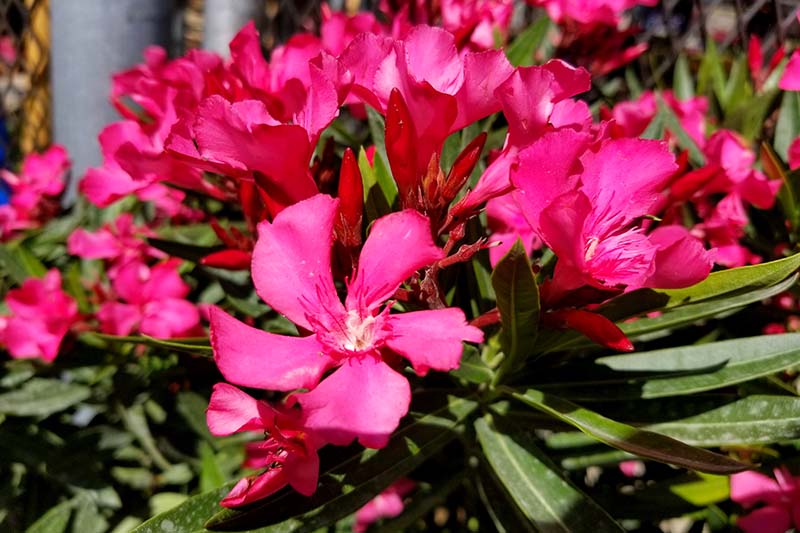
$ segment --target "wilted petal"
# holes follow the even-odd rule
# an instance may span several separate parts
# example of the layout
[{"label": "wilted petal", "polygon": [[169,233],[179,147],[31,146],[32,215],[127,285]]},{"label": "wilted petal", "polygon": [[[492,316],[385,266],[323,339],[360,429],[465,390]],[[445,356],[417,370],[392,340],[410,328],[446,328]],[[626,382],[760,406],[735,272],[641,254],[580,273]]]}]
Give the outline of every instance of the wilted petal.
[{"label": "wilted petal", "polygon": [[346,303],[348,309],[368,308],[373,309],[392,296],[401,283],[419,269],[430,264],[443,257],[443,253],[432,241],[429,219],[412,210],[405,210],[381,218],[375,222],[361,252],[358,268],[355,278],[349,288]]},{"label": "wilted petal", "polygon": [[424,375],[431,369],[442,371],[453,370],[459,366],[463,349],[461,341],[478,342],[483,341],[483,332],[478,328],[468,325],[463,310],[456,308],[446,308],[389,315],[387,319],[391,331],[386,340],[387,347],[407,358],[419,375]]},{"label": "wilted petal", "polygon": [[220,502],[220,506],[231,508],[238,507],[267,497],[284,487],[288,482],[284,468],[275,468],[268,470],[260,475],[248,477],[240,480],[228,494]]},{"label": "wilted petal", "polygon": [[306,417],[305,426],[313,431],[326,441],[335,445],[347,445],[356,437],[362,445],[372,448],[382,448],[387,444],[391,434],[397,427],[401,418],[407,414],[410,401],[410,387],[407,379],[389,367],[384,361],[368,356],[361,359],[351,358],[310,392],[296,395]]},{"label": "wilted petal", "polygon": [[333,365],[333,361],[324,352],[316,336],[294,337],[273,334],[250,327],[232,317],[220,309],[212,307],[209,311],[211,341],[217,366],[228,381],[241,386],[263,389],[286,391],[302,388],[312,389],[316,386],[324,372]]},{"label": "wilted petal", "polygon": [[338,201],[326,195],[320,194],[287,208],[277,215],[272,223],[262,222],[258,227],[258,236],[253,253],[252,274],[257,293],[265,302],[295,323],[308,330],[312,328],[305,314],[323,316],[331,313],[345,313],[334,288],[331,267],[331,250],[333,239],[334,220],[338,209]]}]

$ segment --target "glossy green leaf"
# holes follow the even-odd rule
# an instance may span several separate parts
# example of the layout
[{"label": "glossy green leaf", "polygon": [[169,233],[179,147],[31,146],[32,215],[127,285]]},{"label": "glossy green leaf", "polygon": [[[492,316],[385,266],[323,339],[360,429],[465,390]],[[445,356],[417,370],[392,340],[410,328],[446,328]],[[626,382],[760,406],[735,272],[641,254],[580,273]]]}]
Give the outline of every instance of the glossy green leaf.
[{"label": "glossy green leaf", "polygon": [[75,505],[75,500],[68,500],[57,505],[49,510],[28,528],[24,533],[64,533],[67,529],[72,511]]},{"label": "glossy green leaf", "polygon": [[769,179],[780,179],[782,184],[777,197],[782,209],[788,225],[790,229],[796,230],[799,224],[798,201],[796,194],[795,187],[789,173],[778,155],[767,142],[762,142],[760,151],[761,163],[765,173]]},{"label": "glossy green leaf", "polygon": [[423,415],[396,431],[387,446],[379,450],[360,450],[345,460],[320,474],[320,483],[316,492],[310,497],[305,497],[288,489],[244,510],[224,510],[209,519],[205,527],[215,530],[245,529],[266,526],[264,532],[312,531],[330,524],[355,511],[395,480],[411,471],[456,436],[458,423],[477,407],[476,403],[467,399],[450,397],[447,403],[431,413]]},{"label": "glossy green leaf", "polygon": [[788,149],[793,140],[800,135],[800,92],[792,91],[784,91],[782,97],[782,101],[775,128],[774,146],[776,151],[784,162],[788,162]]},{"label": "glossy green leaf", "polygon": [[388,162],[385,144],[385,119],[383,115],[375,109],[370,106],[366,106],[367,116],[367,122],[372,143],[375,147],[376,153],[380,154],[382,159]]},{"label": "glossy green leaf", "polygon": [[465,345],[459,368],[450,372],[451,375],[469,382],[478,384],[490,382],[494,376],[493,370],[482,360],[478,351],[473,345]]},{"label": "glossy green leaf", "polygon": [[519,239],[495,267],[491,277],[497,300],[497,306],[500,313],[502,329],[500,336],[501,345],[506,358],[498,373],[502,374],[513,370],[524,358],[533,353],[537,335],[540,310],[538,287],[526,251]]},{"label": "glossy green leaf", "polygon": [[800,254],[796,254],[789,257],[765,263],[720,271],[712,273],[704,280],[699,283],[687,288],[677,289],[667,289],[658,291],[670,297],[665,307],[672,307],[677,305],[709,299],[735,292],[758,289],[771,286],[787,278],[800,268]]},{"label": "glossy green leaf", "polygon": [[508,424],[495,424],[491,419],[482,418],[474,422],[477,436],[487,460],[513,500],[539,532],[591,532],[624,531],[604,510],[560,474],[556,466],[538,449],[530,433],[519,427]]},{"label": "glossy green leaf", "polygon": [[506,49],[506,54],[509,61],[513,66],[530,66],[534,64],[535,60],[534,56],[536,51],[540,47],[550,28],[551,24],[549,17],[545,16],[541,16],[520,33]]},{"label": "glossy green leaf", "polygon": [[[751,304],[776,295],[788,290],[797,283],[798,275],[796,274],[774,285],[729,297],[716,298],[671,308],[656,316],[639,318],[630,322],[618,323],[619,327],[628,338],[635,341],[639,338],[661,332],[666,335],[673,330],[693,324],[705,319],[729,315]],[[556,351],[591,347],[595,345],[579,334],[572,332],[564,332],[546,346],[547,351]]]},{"label": "glossy green leaf", "polygon": [[0,413],[7,415],[20,416],[30,416],[45,417],[64,410],[90,397],[91,389],[84,385],[76,383],[69,383],[55,379],[33,378],[23,384],[20,388],[0,395]]},{"label": "glossy green leaf", "polygon": [[391,190],[384,190],[383,179],[379,182],[376,170],[370,163],[363,148],[359,151],[358,162],[359,169],[362,177],[365,208],[365,214],[368,221],[373,221],[382,216],[391,212],[391,206],[397,194],[395,187],[393,196]]},{"label": "glossy green leaf", "polygon": [[740,100],[737,106],[730,111],[724,122],[724,127],[736,130],[747,140],[751,142],[760,136],[764,127],[764,122],[780,92],[777,88],[759,93],[757,96],[747,96]]},{"label": "glossy green leaf", "polygon": [[234,486],[236,482],[231,482],[218,489],[192,497],[176,507],[154,517],[135,528],[131,533],[188,533],[204,531],[203,525],[210,515],[219,509],[219,502]]},{"label": "glossy green leaf", "polygon": [[639,353],[599,358],[595,363],[619,372],[645,372],[657,375],[641,378],[630,378],[632,393],[638,397],[646,399],[689,394],[717,389],[765,376],[796,366],[800,360],[800,334],[771,335],[734,339],[699,345],[678,347]]},{"label": "glossy green leaf", "polygon": [[718,474],[729,474],[747,469],[747,466],[728,457],[690,446],[672,438],[617,422],[562,398],[533,389],[529,389],[523,393],[506,389],[509,394],[518,400],[575,427],[585,433],[610,446],[642,457],[699,471]]}]

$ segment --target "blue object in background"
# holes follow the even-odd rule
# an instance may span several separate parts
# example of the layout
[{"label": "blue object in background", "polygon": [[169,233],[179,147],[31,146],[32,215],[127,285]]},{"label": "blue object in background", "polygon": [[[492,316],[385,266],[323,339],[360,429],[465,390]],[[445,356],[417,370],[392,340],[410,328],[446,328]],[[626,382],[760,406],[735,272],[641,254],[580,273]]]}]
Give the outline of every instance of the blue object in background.
[{"label": "blue object in background", "polygon": [[[6,168],[6,163],[7,149],[10,142],[4,119],[0,118],[0,168]],[[0,205],[4,205],[9,203],[11,193],[10,188],[7,183],[0,178]]]}]

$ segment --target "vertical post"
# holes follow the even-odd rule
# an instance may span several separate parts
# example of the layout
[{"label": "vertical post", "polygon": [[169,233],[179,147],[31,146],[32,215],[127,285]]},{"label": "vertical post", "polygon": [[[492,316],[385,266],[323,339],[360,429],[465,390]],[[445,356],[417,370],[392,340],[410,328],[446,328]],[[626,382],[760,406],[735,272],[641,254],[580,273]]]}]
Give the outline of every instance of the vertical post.
[{"label": "vertical post", "polygon": [[[101,164],[101,157],[97,136],[106,125],[120,118],[109,103],[110,79],[112,74],[142,61],[142,49],[151,44],[169,45],[173,8],[171,0],[51,0],[53,116],[54,140],[66,146],[73,161],[73,177],[81,177],[87,168]],[[65,201],[70,203],[74,199],[77,180],[73,179],[70,188],[66,193]]]},{"label": "vertical post", "polygon": [[228,44],[243,25],[252,19],[257,19],[261,13],[259,7],[263,7],[263,0],[205,0],[204,13],[204,26],[203,47],[224,56],[229,55]]},{"label": "vertical post", "polygon": [[50,141],[50,98],[49,67],[50,41],[48,0],[24,0],[29,16],[29,25],[22,35],[22,51],[23,61],[29,75],[30,87],[22,103],[22,110],[19,137],[20,150],[24,154],[45,149]]}]

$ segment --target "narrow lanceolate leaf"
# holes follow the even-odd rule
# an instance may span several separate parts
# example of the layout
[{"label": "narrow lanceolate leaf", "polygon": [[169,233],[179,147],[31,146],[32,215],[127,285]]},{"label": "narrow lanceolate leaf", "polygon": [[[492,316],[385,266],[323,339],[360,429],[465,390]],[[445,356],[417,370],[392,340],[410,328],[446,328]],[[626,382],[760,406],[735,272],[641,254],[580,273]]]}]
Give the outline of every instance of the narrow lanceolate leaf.
[{"label": "narrow lanceolate leaf", "polygon": [[782,185],[778,193],[778,199],[789,225],[792,229],[796,229],[798,225],[798,216],[797,199],[795,195],[795,188],[782,161],[778,155],[768,143],[762,141],[760,152],[762,165],[765,173],[770,179],[774,180],[779,179]]},{"label": "narrow lanceolate leaf", "polygon": [[498,309],[500,313],[502,329],[500,338],[502,348],[506,358],[501,369],[501,374],[510,371],[525,357],[532,354],[537,335],[540,307],[538,288],[527,254],[519,239],[496,266],[492,274],[492,284],[496,293]]},{"label": "narrow lanceolate leaf", "polygon": [[0,245],[0,265],[16,284],[21,284],[27,279],[31,277],[43,277],[47,270],[41,262],[21,243],[18,242]]},{"label": "narrow lanceolate leaf", "polygon": [[219,501],[232,489],[236,482],[231,482],[217,489],[192,497],[169,511],[159,514],[135,528],[131,533],[199,532],[204,530],[203,525],[210,515],[219,509]]},{"label": "narrow lanceolate leaf", "polygon": [[209,354],[213,351],[210,345],[209,339],[205,337],[189,338],[160,339],[144,335],[138,336],[118,336],[94,332],[83,333],[81,337],[93,337],[112,342],[141,344],[149,346],[198,354]]},{"label": "narrow lanceolate leaf", "polygon": [[506,54],[510,63],[514,66],[528,66],[533,65],[535,60],[534,55],[536,51],[542,43],[550,27],[551,22],[548,16],[541,16],[523,32],[518,35],[510,45],[506,48]]},{"label": "narrow lanceolate leaf", "polygon": [[557,467],[536,447],[530,434],[518,426],[507,424],[495,424],[491,419],[481,418],[476,421],[475,429],[483,451],[496,475],[518,507],[539,531],[546,533],[553,532],[596,532],[625,531],[603,509],[568,481],[557,471]]},{"label": "narrow lanceolate leaf", "polygon": [[729,474],[747,469],[748,466],[722,455],[691,446],[666,436],[633,427],[610,419],[562,398],[533,389],[522,392],[506,389],[514,398],[539,410],[547,413],[593,437],[597,440],[610,446],[645,458],[703,472],[719,474]]},{"label": "narrow lanceolate leaf", "polygon": [[800,133],[800,93],[793,91],[784,91],[783,93],[781,105],[775,129],[774,145],[777,153],[783,160],[788,162],[788,149],[791,143]]},{"label": "narrow lanceolate leaf", "polygon": [[691,162],[697,167],[705,165],[705,157],[696,143],[683,127],[677,116],[659,95],[657,98],[657,102],[659,113],[663,113],[665,128],[674,134],[677,139],[679,145],[684,149],[688,150]]},{"label": "narrow lanceolate leaf", "polygon": [[694,446],[711,447],[731,445],[764,444],[792,440],[800,438],[800,398],[788,396],[753,395],[701,414],[679,420],[651,425],[649,429],[681,440]]},{"label": "narrow lanceolate leaf", "polygon": [[409,473],[456,436],[461,420],[476,408],[477,404],[467,399],[450,397],[447,404],[432,413],[421,416],[398,430],[385,448],[378,450],[361,450],[328,470],[321,472],[319,486],[313,496],[306,497],[289,490],[284,491],[249,507],[245,510],[224,510],[216,514],[205,524],[206,528],[214,530],[238,530],[269,526],[264,529],[264,533],[303,531],[313,531],[329,525],[354,512],[398,478]]},{"label": "narrow lanceolate leaf", "polygon": [[[790,289],[797,281],[799,275],[795,274],[783,281],[763,289],[759,289],[729,297],[716,298],[669,309],[657,316],[652,317],[640,318],[634,321],[618,324],[623,333],[632,340],[660,332],[667,334],[672,330],[687,326],[708,318],[727,316],[739,310],[752,303],[758,302]],[[575,334],[568,335],[563,334],[547,344],[546,350],[551,351],[591,347],[592,343]]]},{"label": "narrow lanceolate leaf", "polygon": [[463,379],[471,383],[487,383],[491,381],[494,376],[494,372],[482,359],[477,349],[473,346],[469,345],[465,345],[459,368],[449,373],[459,379]]},{"label": "narrow lanceolate leaf", "polygon": [[67,529],[72,511],[76,503],[75,498],[61,503],[50,509],[28,528],[24,533],[63,533]]},{"label": "narrow lanceolate leaf", "polygon": [[785,279],[800,268],[800,254],[796,254],[789,257],[761,264],[736,268],[712,273],[703,281],[690,287],[679,289],[670,289],[658,291],[670,297],[665,307],[671,307],[687,303],[700,301],[731,293],[768,287]]},{"label": "narrow lanceolate leaf", "polygon": [[694,83],[690,68],[685,54],[680,54],[676,61],[674,69],[674,77],[673,82],[675,96],[680,100],[687,100],[694,97]]},{"label": "narrow lanceolate leaf", "polygon": [[800,360],[800,334],[770,335],[729,340],[699,345],[679,347],[627,355],[600,358],[595,362],[618,372],[647,372],[656,374],[641,381],[631,380],[640,398],[654,398],[683,395],[717,389],[765,376],[796,366]]},{"label": "narrow lanceolate leaf", "polygon": [[91,394],[90,388],[82,384],[64,382],[56,379],[33,378],[22,385],[19,389],[0,394],[0,414],[19,416],[34,416],[45,417],[68,408],[88,398]]}]

